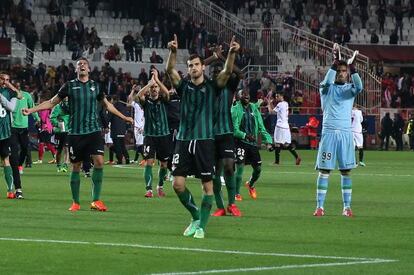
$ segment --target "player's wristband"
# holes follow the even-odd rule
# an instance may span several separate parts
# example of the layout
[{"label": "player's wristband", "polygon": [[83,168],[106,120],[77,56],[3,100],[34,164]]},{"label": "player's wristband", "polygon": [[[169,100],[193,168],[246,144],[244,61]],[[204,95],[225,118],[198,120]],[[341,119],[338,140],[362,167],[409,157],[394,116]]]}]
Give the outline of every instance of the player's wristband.
[{"label": "player's wristband", "polygon": [[350,64],[349,67],[351,75],[355,73],[357,73],[356,70],[355,65],[354,64]]}]

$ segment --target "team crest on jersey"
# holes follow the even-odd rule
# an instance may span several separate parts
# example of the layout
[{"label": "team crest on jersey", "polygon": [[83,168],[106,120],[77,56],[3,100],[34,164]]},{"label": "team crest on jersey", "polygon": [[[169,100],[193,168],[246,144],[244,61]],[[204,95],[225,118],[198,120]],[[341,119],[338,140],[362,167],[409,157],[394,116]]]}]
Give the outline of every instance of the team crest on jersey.
[{"label": "team crest on jersey", "polygon": [[92,91],[90,92],[94,92],[95,90],[95,86],[91,86],[90,90]]}]

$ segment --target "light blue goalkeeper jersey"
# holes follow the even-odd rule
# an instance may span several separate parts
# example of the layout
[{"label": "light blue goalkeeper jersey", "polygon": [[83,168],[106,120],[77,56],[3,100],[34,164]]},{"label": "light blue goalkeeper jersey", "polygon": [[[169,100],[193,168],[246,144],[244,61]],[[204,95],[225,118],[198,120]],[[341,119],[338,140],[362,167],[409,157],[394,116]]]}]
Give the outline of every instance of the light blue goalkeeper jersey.
[{"label": "light blue goalkeeper jersey", "polygon": [[321,104],[323,112],[323,123],[322,132],[328,132],[334,130],[351,131],[351,114],[355,97],[362,92],[362,81],[359,75],[355,73],[351,75],[352,83],[346,83],[342,85],[335,84],[336,72],[335,70],[329,69],[324,79],[320,84],[320,90]]}]

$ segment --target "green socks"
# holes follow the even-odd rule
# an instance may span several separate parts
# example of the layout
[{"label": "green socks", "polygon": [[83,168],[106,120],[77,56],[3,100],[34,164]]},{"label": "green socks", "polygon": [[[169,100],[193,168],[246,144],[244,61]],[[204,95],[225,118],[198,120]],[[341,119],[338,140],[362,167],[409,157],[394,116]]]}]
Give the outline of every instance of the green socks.
[{"label": "green socks", "polygon": [[249,185],[252,189],[253,188],[256,182],[260,176],[261,172],[261,167],[260,165],[258,166],[253,167],[253,170],[252,175],[249,181]]},{"label": "green socks", "polygon": [[4,176],[6,181],[7,189],[8,192],[12,192],[13,190],[13,175],[11,166],[4,166]]},{"label": "green socks", "polygon": [[74,202],[78,204],[80,203],[80,197],[79,199],[80,193],[80,176],[79,172],[72,172],[71,175],[70,181],[70,185],[71,189],[73,202]]},{"label": "green socks", "polygon": [[226,187],[228,194],[229,205],[234,204],[235,202],[236,189],[235,180],[235,176],[233,175],[229,176],[224,176],[225,178]]},{"label": "green socks", "polygon": [[144,169],[144,178],[146,186],[146,190],[152,190],[152,181],[153,177],[152,172],[152,165],[146,165]]},{"label": "green socks", "polygon": [[94,168],[93,171],[92,176],[92,180],[93,184],[92,193],[93,201],[96,201],[100,199],[100,195],[102,186],[103,172],[103,168]]},{"label": "green socks", "polygon": [[236,164],[236,176],[235,180],[236,184],[235,183],[236,190],[236,194],[240,194],[240,187],[242,182],[242,178],[244,169],[244,165],[242,164]]},{"label": "green socks", "polygon": [[[179,193],[176,192],[178,197],[180,201],[183,205],[190,213],[192,217],[193,220],[198,220],[200,219],[199,210],[196,205],[194,201],[193,197],[189,190],[186,187],[184,191],[185,192]],[[210,204],[211,206],[211,201]]]},{"label": "green socks", "polygon": [[213,190],[217,208],[224,209],[225,207],[224,208],[223,196],[221,190],[221,183],[220,176],[216,175],[214,179],[213,180]]},{"label": "green socks", "polygon": [[200,226],[198,226],[204,230],[207,224],[209,218],[212,206],[213,196],[211,195],[206,195],[204,194],[202,198],[202,200],[200,212]]},{"label": "green socks", "polygon": [[159,172],[159,181],[158,186],[162,187],[164,183],[164,179],[168,172],[168,169],[166,168],[160,167]]}]

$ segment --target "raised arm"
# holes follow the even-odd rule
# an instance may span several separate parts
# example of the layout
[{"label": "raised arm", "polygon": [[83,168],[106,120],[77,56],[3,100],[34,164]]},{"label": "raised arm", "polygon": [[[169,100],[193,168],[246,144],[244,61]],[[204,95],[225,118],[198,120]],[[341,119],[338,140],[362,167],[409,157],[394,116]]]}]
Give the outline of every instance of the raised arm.
[{"label": "raised arm", "polygon": [[274,110],[274,106],[272,100],[269,99],[268,102],[268,106],[267,104],[269,114],[276,114],[276,112]]},{"label": "raised arm", "polygon": [[5,80],[5,84],[7,88],[15,92],[16,94],[17,99],[22,99],[23,95],[22,91],[18,89],[12,84],[11,83],[9,80]]},{"label": "raised arm", "polygon": [[41,111],[42,110],[52,109],[53,107],[61,102],[61,98],[59,97],[59,93],[52,98],[52,99],[45,101],[38,105],[33,107],[34,108],[24,108],[23,107],[22,112],[24,115],[28,115],[32,113]]},{"label": "raised arm", "polygon": [[170,76],[171,82],[174,87],[178,87],[178,86],[180,82],[181,78],[176,69],[175,70],[178,45],[177,35],[175,33],[174,35],[174,40],[173,40],[168,43],[168,47],[170,50],[169,55],[167,60],[166,69],[167,74]]},{"label": "raised arm", "polygon": [[332,52],[333,56],[333,62],[330,69],[328,71],[325,76],[324,80],[320,83],[320,87],[319,89],[321,94],[324,94],[328,92],[329,88],[335,81],[337,70],[337,66],[340,59],[341,58],[340,49],[339,45],[336,42],[333,46]]},{"label": "raised arm", "polygon": [[160,94],[163,99],[167,101],[169,101],[169,92],[165,85],[159,80],[159,78],[158,71],[156,69],[152,69],[153,81],[158,84],[158,85],[160,88]]},{"label": "raised arm", "polygon": [[354,65],[357,55],[358,57],[359,51],[357,50],[355,51],[354,51],[353,55],[347,62],[349,66],[352,81],[354,85],[353,89],[352,87],[352,92],[355,96],[356,95],[362,92],[363,88],[363,84],[361,79],[355,68],[355,63]]},{"label": "raised arm", "polygon": [[153,84],[153,78],[151,78],[151,79],[147,84],[146,86],[145,86],[141,89],[139,91],[134,97],[134,101],[138,103],[142,103],[145,102],[145,97],[150,88]]},{"label": "raised arm", "polygon": [[112,103],[111,103],[104,97],[102,101],[103,106],[111,113],[117,116],[125,121],[130,123],[133,124],[133,119],[124,115],[114,107]]},{"label": "raised arm", "polygon": [[233,68],[236,54],[240,48],[240,46],[235,40],[235,36],[233,36],[231,41],[230,43],[230,47],[224,67],[217,77],[217,84],[219,88],[224,88],[233,71]]}]

